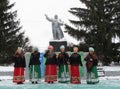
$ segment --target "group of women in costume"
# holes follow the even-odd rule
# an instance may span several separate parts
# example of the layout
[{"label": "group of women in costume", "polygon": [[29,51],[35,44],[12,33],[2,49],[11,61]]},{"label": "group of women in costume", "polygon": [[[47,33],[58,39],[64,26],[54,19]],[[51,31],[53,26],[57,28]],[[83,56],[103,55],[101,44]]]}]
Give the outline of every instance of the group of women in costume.
[{"label": "group of women in costume", "polygon": [[[54,50],[53,46],[50,45],[44,55],[45,59],[46,57],[45,68],[45,73],[44,78],[45,76],[45,82],[49,83],[53,83],[57,81],[61,83],[67,83],[69,82],[73,84],[81,84],[79,67],[84,65],[82,63],[80,54],[78,52],[78,47],[73,47],[73,53],[71,55],[69,54],[65,51],[65,47],[64,45],[60,46],[60,53],[56,54],[54,51]],[[40,51],[39,53],[38,48],[33,48],[33,50],[30,56],[29,64],[26,63],[25,59],[24,54],[21,48],[18,48],[13,58],[14,62],[15,62],[14,69],[14,73],[13,82],[18,83],[16,84],[21,84],[25,81],[24,74],[24,68],[27,67],[29,68],[29,79],[32,83],[33,85],[34,83],[36,84],[38,83],[41,77],[40,64],[41,64],[39,59],[40,57]],[[97,64],[98,62],[96,54],[94,52],[94,48],[90,47],[89,49],[89,53],[87,55],[84,60],[86,61],[87,75],[87,84],[95,84],[99,82],[98,77],[97,68]]]}]

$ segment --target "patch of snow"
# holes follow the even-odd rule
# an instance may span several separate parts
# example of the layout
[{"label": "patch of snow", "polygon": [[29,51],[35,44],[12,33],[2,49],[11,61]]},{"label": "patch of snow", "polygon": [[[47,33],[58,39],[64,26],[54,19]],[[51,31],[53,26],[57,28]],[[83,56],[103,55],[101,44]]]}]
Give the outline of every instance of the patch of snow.
[{"label": "patch of snow", "polygon": [[106,76],[104,77],[99,77],[100,82],[102,80],[120,80],[120,76]]},{"label": "patch of snow", "polygon": [[14,70],[14,67],[12,66],[0,66],[0,72],[10,72]]},{"label": "patch of snow", "polygon": [[103,66],[104,71],[120,71],[120,66]]},{"label": "patch of snow", "polygon": [[10,80],[14,78],[11,76],[0,76],[0,80]]}]

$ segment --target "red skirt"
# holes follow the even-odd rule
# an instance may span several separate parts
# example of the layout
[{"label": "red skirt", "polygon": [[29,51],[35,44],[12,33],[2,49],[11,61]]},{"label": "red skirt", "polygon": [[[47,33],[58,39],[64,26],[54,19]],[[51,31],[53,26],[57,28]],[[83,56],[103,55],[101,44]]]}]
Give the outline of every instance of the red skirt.
[{"label": "red skirt", "polygon": [[45,78],[45,82],[52,82],[57,81],[57,66],[55,65],[46,65],[46,69]]},{"label": "red skirt", "polygon": [[80,84],[81,83],[80,79],[79,66],[77,65],[78,66],[74,65],[76,66],[71,65],[71,83],[76,84]]},{"label": "red skirt", "polygon": [[14,68],[14,72],[13,81],[15,83],[23,83],[25,81],[24,74],[24,68],[19,68],[21,67],[17,68]]}]

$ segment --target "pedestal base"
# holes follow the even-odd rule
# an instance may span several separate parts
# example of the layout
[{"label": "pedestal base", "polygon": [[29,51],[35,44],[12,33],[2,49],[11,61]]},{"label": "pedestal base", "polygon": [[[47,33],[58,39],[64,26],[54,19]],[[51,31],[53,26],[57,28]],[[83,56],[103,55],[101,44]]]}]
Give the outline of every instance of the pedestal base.
[{"label": "pedestal base", "polygon": [[51,41],[48,43],[54,47],[54,51],[57,52],[61,51],[60,50],[60,46],[62,45],[66,46],[65,47],[67,51],[67,41]]}]

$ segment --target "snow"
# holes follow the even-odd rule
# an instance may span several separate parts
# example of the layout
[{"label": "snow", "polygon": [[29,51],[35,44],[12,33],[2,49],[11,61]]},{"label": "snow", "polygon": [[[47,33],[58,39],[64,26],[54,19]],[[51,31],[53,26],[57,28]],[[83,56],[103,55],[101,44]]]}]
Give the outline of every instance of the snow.
[{"label": "snow", "polygon": [[14,67],[12,66],[0,66],[0,72],[10,72],[14,70]]},{"label": "snow", "polygon": [[[86,84],[86,80],[84,79],[81,80],[81,82],[82,84],[75,85],[70,83],[65,84],[57,83],[57,82],[53,84],[48,84],[44,82],[44,79],[43,79],[38,83],[40,84],[35,84],[35,85],[30,83],[29,80],[27,80],[23,83],[25,84],[19,85],[18,85],[12,82],[12,80],[13,76],[8,76],[10,75],[6,76],[7,75],[3,76],[0,76],[0,80],[3,80],[1,81],[0,82],[0,89],[120,89],[120,76],[110,76],[100,77],[99,79],[100,81],[101,82],[95,85],[90,85]],[[104,71],[120,71],[120,66],[103,66],[102,69],[103,67]],[[15,67],[10,66],[6,67],[2,66],[0,66],[0,73],[2,72],[6,73],[4,72],[13,72],[14,68]]]},{"label": "snow", "polygon": [[69,84],[64,84],[58,83],[52,84],[42,83],[44,82],[37,84],[32,84],[29,82],[25,82],[24,84],[20,85],[18,85],[9,80],[3,80],[5,81],[1,81],[0,84],[0,89],[120,89],[120,83],[119,85],[120,80],[106,80],[100,81],[100,83],[94,85],[90,85],[86,84],[86,81],[82,81],[82,84],[78,84],[78,85],[67,83]]},{"label": "snow", "polygon": [[[120,66],[102,66],[101,68],[105,69],[103,70],[106,71],[120,71]],[[12,66],[5,66],[7,67],[3,66],[0,66],[0,72],[9,72],[14,70],[14,67]]]},{"label": "snow", "polygon": [[100,81],[107,80],[120,80],[120,76],[106,76],[104,77],[100,77],[99,79]]},{"label": "snow", "polygon": [[14,78],[11,76],[0,76],[0,80],[12,80]]},{"label": "snow", "polygon": [[[120,72],[120,66],[103,66],[98,68],[103,68],[103,69],[105,72],[109,71],[113,72],[116,71]],[[13,72],[14,68],[13,66],[0,66],[0,72],[6,73],[7,72]],[[108,76],[110,77],[106,76],[100,79],[106,80],[109,79],[120,79],[120,76]],[[6,76],[1,76],[0,74],[0,79],[4,79],[2,80],[7,79],[12,79],[12,76],[7,75],[9,76],[4,75]]]},{"label": "snow", "polygon": [[120,71],[120,66],[103,66],[104,71]]}]

